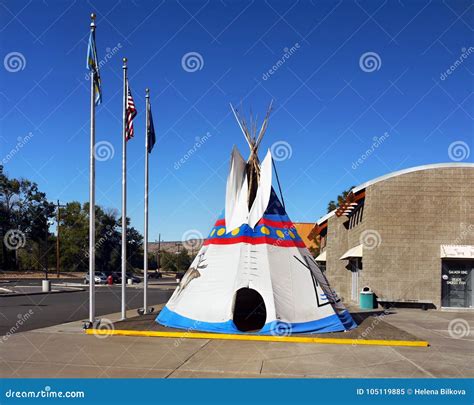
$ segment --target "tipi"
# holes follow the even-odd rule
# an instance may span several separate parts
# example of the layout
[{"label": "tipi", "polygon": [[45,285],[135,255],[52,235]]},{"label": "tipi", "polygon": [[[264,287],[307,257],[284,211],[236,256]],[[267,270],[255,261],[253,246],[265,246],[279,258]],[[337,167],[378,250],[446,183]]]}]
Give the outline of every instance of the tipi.
[{"label": "tipi", "polygon": [[251,121],[250,128],[233,107],[232,109],[250,148],[250,156],[246,163],[235,146],[232,152],[230,170],[227,181],[225,211],[218,219],[205,242],[172,296],[157,318],[157,322],[168,327],[223,333],[240,333],[249,332],[261,334],[286,335],[293,333],[319,333],[349,330],[356,326],[349,313],[344,307],[300,238],[272,186],[272,157],[269,150],[261,164],[258,158],[258,149],[268,124],[271,104],[258,135],[255,121]]}]

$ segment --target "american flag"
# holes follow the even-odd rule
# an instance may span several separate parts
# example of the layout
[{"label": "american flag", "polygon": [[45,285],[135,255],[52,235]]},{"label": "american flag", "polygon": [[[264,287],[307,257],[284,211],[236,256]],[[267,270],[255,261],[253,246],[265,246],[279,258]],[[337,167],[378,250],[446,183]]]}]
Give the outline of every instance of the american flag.
[{"label": "american flag", "polygon": [[133,120],[137,113],[130,89],[129,85],[127,80],[127,91],[126,114],[126,139],[127,141],[134,137],[134,133]]}]

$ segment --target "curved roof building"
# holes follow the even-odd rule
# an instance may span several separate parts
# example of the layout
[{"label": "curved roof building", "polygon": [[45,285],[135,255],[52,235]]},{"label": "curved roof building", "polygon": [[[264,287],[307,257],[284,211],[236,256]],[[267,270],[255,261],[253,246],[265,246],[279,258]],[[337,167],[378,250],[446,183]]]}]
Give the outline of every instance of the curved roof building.
[{"label": "curved roof building", "polygon": [[320,236],[322,251],[316,259],[326,274],[336,292],[347,302],[358,303],[360,290],[364,287],[370,287],[377,296],[379,303],[403,304],[407,303],[433,307],[473,308],[474,228],[474,164],[464,163],[446,163],[421,166],[394,172],[359,185],[350,192],[345,202],[332,212],[321,218],[315,225],[312,234]]}]

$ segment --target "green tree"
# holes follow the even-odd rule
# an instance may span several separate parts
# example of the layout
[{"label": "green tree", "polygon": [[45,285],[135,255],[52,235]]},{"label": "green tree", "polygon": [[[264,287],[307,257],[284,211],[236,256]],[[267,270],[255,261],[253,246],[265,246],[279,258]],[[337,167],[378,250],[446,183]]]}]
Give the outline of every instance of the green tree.
[{"label": "green tree", "polygon": [[[118,217],[117,211],[112,209],[104,210],[100,207],[96,207],[96,266],[98,270],[108,273],[114,271],[118,271],[121,266],[120,262],[121,246],[121,235],[118,224],[117,215]],[[84,208],[89,209],[89,205],[87,203]]]},{"label": "green tree", "polygon": [[[64,269],[74,271],[87,271],[89,256],[89,203],[81,205],[77,201],[68,204],[62,216],[61,229],[62,234],[61,241],[61,255]],[[96,205],[95,217],[96,221],[96,235],[95,240],[96,258],[96,270],[108,273],[121,270],[121,223],[116,209],[104,209]],[[136,267],[143,268],[143,237],[134,227],[130,226],[130,219],[127,217],[127,270],[131,271]]]},{"label": "green tree", "polygon": [[61,210],[61,236],[60,251],[62,267],[64,271],[86,271],[88,268],[88,211],[84,209],[79,202],[72,202],[67,204],[65,208]]},{"label": "green tree", "polygon": [[[143,236],[133,227],[127,227],[127,257],[128,265],[132,268],[143,268],[143,258],[144,260],[143,251]],[[127,218],[128,222],[130,220]]]},{"label": "green tree", "polygon": [[191,260],[187,250],[183,249],[178,253],[176,254],[164,251],[160,252],[161,258],[161,265],[163,270],[169,272],[181,272],[185,271],[189,268],[191,264]]},{"label": "green tree", "polygon": [[176,256],[176,264],[179,272],[180,271],[185,271],[190,267],[191,263],[191,259],[186,249],[182,249]]},{"label": "green tree", "polygon": [[158,268],[157,256],[155,254],[151,253],[149,253],[148,256],[148,265],[150,270],[153,270]]},{"label": "green tree", "polygon": [[[48,201],[45,193],[40,191],[37,184],[26,179],[9,178],[0,164],[0,239],[3,243],[6,234],[11,230],[19,231],[24,239],[19,250],[10,249],[5,242],[0,250],[0,269],[47,270],[50,264],[55,263],[56,249],[56,237],[48,230],[54,221],[56,206]],[[61,208],[60,223],[61,234],[60,249],[61,266],[64,271],[87,271],[89,264],[89,204],[74,201],[67,204],[65,208]],[[118,218],[117,210],[96,206],[95,212],[96,226],[95,248],[96,252],[96,270],[105,272],[118,271],[121,267],[121,222]],[[128,270],[138,267],[143,268],[143,237],[131,224],[127,217],[127,254]]]},{"label": "green tree", "polygon": [[346,190],[345,190],[340,194],[336,197],[336,201],[334,200],[329,201],[327,208],[328,213],[338,208],[346,199],[351,190],[355,187],[353,186]]},{"label": "green tree", "polygon": [[[47,271],[49,251],[51,247],[49,243],[50,234],[49,229],[50,221],[54,215],[54,204],[47,201],[45,193],[40,191],[37,184],[26,179],[11,179],[5,174],[3,166],[0,165],[0,204],[1,208],[0,235],[2,242],[9,231],[15,231],[21,234],[22,243],[19,244],[20,248],[25,248],[32,256],[36,268]],[[6,243],[2,243],[2,268],[9,269],[18,269],[19,264],[18,257],[24,254],[16,249],[9,250]]]},{"label": "green tree", "polygon": [[177,272],[178,270],[176,264],[176,255],[172,253],[165,251],[161,251],[160,253],[160,257],[161,265],[162,269],[167,272]]},{"label": "green tree", "polygon": [[45,193],[39,191],[37,184],[33,183],[28,180],[22,179],[20,182],[20,190],[18,202],[18,211],[20,218],[19,229],[23,230],[29,244],[36,244],[37,251],[34,256],[37,262],[37,269],[42,268],[47,274],[50,261],[48,259],[51,254],[54,250],[54,244],[50,242],[50,231],[49,233],[50,220],[54,217],[55,209],[54,204],[47,201]]}]

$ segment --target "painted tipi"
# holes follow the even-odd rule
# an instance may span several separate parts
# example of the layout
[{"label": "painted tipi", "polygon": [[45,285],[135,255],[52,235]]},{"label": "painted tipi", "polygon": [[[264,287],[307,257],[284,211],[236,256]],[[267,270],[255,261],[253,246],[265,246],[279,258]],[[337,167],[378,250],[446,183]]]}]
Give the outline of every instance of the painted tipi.
[{"label": "painted tipi", "polygon": [[172,296],[157,318],[157,322],[165,326],[184,329],[223,333],[250,333],[281,335],[296,333],[319,333],[351,330],[356,325],[306,248],[272,186],[272,157],[269,150],[261,164],[257,155],[259,146],[268,124],[271,105],[257,137],[256,125],[251,124],[249,129],[246,123],[233,108],[234,113],[250,148],[250,157],[246,162],[235,147],[232,152],[229,176],[227,180],[225,211],[218,219],[205,242]]}]

